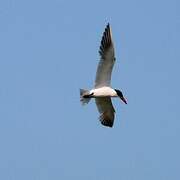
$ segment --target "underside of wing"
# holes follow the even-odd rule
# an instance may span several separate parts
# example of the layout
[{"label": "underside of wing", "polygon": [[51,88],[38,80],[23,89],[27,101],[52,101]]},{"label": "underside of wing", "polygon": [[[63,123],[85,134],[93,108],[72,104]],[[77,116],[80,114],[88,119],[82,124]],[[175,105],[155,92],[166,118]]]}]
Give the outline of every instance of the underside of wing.
[{"label": "underside of wing", "polygon": [[109,97],[101,97],[99,98],[95,98],[95,103],[96,101],[97,108],[100,114],[100,117],[99,117],[101,124],[105,126],[112,127],[114,122],[114,116],[115,112],[114,108],[112,104],[111,98]]},{"label": "underside of wing", "polygon": [[110,86],[111,79],[111,75],[113,67],[115,61],[114,48],[112,39],[112,35],[110,25],[108,24],[105,29],[101,42],[100,48],[99,50],[100,58],[100,62],[99,62],[96,75],[95,85],[96,89],[97,87]]}]

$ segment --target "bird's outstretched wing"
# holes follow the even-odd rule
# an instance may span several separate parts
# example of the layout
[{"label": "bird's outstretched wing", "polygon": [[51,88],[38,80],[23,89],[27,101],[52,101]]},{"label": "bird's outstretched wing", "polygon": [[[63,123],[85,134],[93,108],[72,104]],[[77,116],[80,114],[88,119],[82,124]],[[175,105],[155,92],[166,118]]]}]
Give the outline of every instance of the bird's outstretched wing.
[{"label": "bird's outstretched wing", "polygon": [[100,62],[99,62],[96,74],[95,84],[95,88],[106,86],[110,86],[111,79],[111,75],[113,67],[115,60],[115,55],[114,48],[113,44],[112,37],[111,29],[109,24],[108,23],[103,34],[99,51],[100,57]]},{"label": "bird's outstretched wing", "polygon": [[100,98],[95,98],[96,105],[98,110],[100,114],[100,117],[99,118],[101,122],[101,124],[105,126],[112,127],[114,122],[114,116],[115,112],[114,108],[112,104],[111,98],[109,97],[98,97]]}]

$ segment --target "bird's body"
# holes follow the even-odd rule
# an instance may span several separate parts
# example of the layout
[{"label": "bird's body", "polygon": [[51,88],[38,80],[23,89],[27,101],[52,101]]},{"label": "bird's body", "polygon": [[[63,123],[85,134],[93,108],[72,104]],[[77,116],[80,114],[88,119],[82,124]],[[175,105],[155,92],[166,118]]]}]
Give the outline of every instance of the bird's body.
[{"label": "bird's body", "polygon": [[118,97],[118,96],[115,90],[110,87],[104,86],[106,87],[102,87],[90,90],[90,92],[88,93],[93,94],[90,96],[94,98],[103,97]]},{"label": "bird's body", "polygon": [[101,122],[104,126],[112,127],[114,122],[114,115],[115,111],[111,101],[111,97],[119,97],[126,105],[127,103],[121,91],[120,90],[111,88],[111,83],[110,85],[112,71],[115,61],[115,54],[114,45],[112,39],[112,34],[111,29],[109,24],[108,24],[105,29],[101,42],[100,50],[99,51],[100,57],[100,61],[97,70],[95,82],[95,85],[93,89],[89,91],[88,90],[80,89],[80,93],[81,99],[82,104],[87,104],[90,100],[91,98],[95,98],[96,105],[100,114],[99,118]]}]

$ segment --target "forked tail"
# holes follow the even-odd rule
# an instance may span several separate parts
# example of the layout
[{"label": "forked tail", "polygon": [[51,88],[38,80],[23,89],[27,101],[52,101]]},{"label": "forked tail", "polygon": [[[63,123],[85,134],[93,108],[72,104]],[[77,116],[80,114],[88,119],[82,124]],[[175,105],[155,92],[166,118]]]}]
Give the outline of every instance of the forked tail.
[{"label": "forked tail", "polygon": [[91,99],[90,95],[88,90],[80,89],[80,100],[82,104],[83,105],[87,104]]}]

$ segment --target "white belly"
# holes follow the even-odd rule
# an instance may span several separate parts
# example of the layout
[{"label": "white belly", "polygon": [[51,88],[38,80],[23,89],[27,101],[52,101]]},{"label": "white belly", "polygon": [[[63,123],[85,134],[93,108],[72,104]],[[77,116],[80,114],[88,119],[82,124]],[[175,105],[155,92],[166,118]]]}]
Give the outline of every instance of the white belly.
[{"label": "white belly", "polygon": [[101,87],[103,88],[92,89],[90,92],[90,94],[94,93],[93,94],[92,96],[95,97],[117,97],[116,91],[113,89],[109,87]]}]

